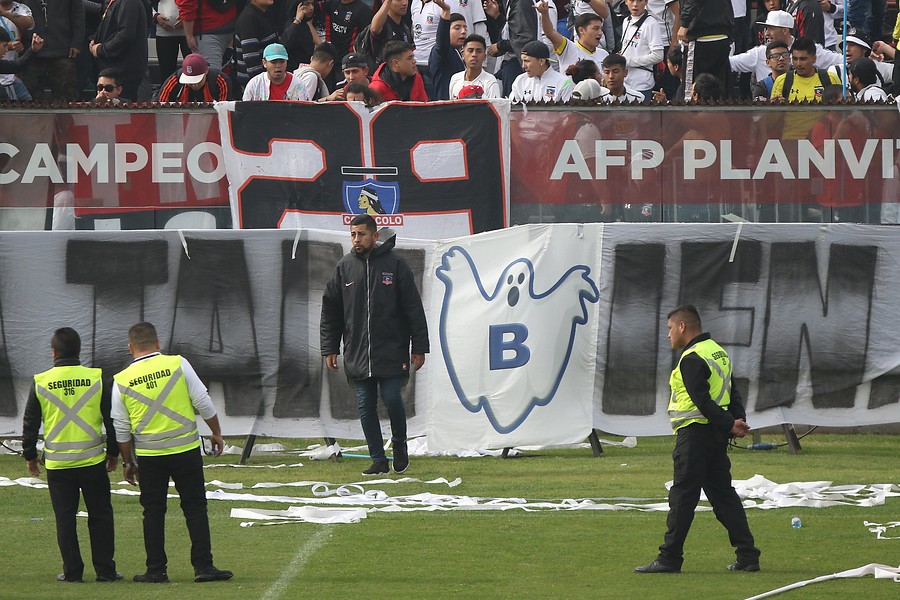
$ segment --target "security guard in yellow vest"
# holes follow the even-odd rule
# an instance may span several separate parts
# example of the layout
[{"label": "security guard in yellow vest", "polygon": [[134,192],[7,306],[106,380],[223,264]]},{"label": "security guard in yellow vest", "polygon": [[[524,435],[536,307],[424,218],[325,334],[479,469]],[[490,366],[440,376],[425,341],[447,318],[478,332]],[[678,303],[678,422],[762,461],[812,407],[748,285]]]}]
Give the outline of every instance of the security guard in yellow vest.
[{"label": "security guard in yellow vest", "polygon": [[[36,446],[39,430],[43,421],[45,442],[44,455],[49,492],[56,519],[57,539],[63,561],[63,573],[56,576],[59,582],[82,582],[84,567],[78,541],[76,519],[81,493],[89,514],[88,527],[91,541],[92,559],[97,582],[110,582],[122,579],[114,560],[114,521],[108,473],[116,470],[119,452],[110,415],[110,401],[109,386],[103,386],[101,370],[82,366],[80,362],[81,338],[73,328],[57,329],[50,341],[54,367],[35,375],[23,419],[23,455],[32,476],[40,476]],[[107,440],[102,434],[105,425]]]},{"label": "security guard in yellow vest", "polygon": [[712,505],[717,518],[727,529],[731,545],[736,549],[736,560],[725,568],[730,571],[759,571],[759,555],[741,501],[731,484],[730,462],[727,455],[729,436],[744,437],[749,431],[744,408],[732,381],[732,364],[725,350],[702,331],[699,313],[693,305],[681,305],[668,314],[668,337],[674,350],[684,349],[670,378],[671,394],[668,409],[670,420],[677,437],[674,452],[674,481],[669,493],[669,511],[667,519],[667,530],[656,560],[634,570],[640,573],[679,573],[683,562],[683,546],[691,525],[702,488]]},{"label": "security guard in yellow vest", "polygon": [[194,411],[200,414],[210,428],[212,449],[217,457],[222,452],[224,444],[217,415],[207,390],[188,361],[181,356],[162,355],[155,326],[145,322],[133,325],[129,331],[129,350],[135,360],[116,376],[112,392],[112,416],[123,460],[125,479],[132,484],[140,482],[140,500],[143,507],[143,528],[146,554],[146,572],[133,576],[135,582],[154,583],[168,582],[165,546],[165,520],[169,479],[173,480],[179,495],[191,542],[191,557],[196,583],[229,579],[234,575],[231,571],[218,569],[213,565],[200,441]]}]

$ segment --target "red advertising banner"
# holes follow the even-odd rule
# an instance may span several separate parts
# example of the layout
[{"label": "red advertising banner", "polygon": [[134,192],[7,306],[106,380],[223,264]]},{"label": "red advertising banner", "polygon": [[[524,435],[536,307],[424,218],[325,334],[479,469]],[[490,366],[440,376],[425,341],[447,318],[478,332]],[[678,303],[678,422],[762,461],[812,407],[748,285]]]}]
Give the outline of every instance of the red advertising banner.
[{"label": "red advertising banner", "polygon": [[855,206],[870,202],[896,202],[900,152],[900,114],[895,107],[731,107],[643,109],[602,108],[565,111],[516,111],[511,114],[511,204],[678,205],[751,202],[760,204],[813,203],[828,207]]},{"label": "red advertising banner", "polygon": [[218,122],[213,112],[96,110],[78,112],[39,111],[9,113],[0,123],[0,208],[58,208],[61,202],[72,208],[77,217],[139,212],[172,211],[191,208],[216,206],[228,207],[227,184],[221,149]]}]

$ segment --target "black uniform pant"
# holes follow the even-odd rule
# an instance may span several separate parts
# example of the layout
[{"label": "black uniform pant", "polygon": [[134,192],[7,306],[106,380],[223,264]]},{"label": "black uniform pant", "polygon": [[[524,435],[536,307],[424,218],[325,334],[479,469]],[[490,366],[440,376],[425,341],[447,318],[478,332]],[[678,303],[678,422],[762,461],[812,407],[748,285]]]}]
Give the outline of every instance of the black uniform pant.
[{"label": "black uniform pant", "polygon": [[683,547],[692,523],[702,488],[711,504],[717,519],[727,529],[731,545],[736,549],[737,559],[744,563],[758,563],[760,551],[756,548],[741,501],[731,484],[730,461],[727,455],[727,438],[725,432],[718,432],[706,424],[694,423],[678,430],[675,448],[673,453],[674,467],[674,481],[669,493],[669,512],[667,518],[667,530],[657,561],[669,566],[680,567],[683,561]]},{"label": "black uniform pant", "polygon": [[185,518],[191,542],[191,562],[196,572],[213,565],[203,470],[203,462],[199,447],[182,453],[159,456],[138,456],[140,492],[140,501],[143,508],[143,527],[147,573],[161,573],[167,571],[167,556],[165,550],[165,520],[167,508],[168,483],[171,477],[180,496],[180,505]]},{"label": "black uniform pant", "polygon": [[65,469],[47,469],[47,479],[50,496],[55,515],[58,543],[63,561],[63,573],[68,581],[82,580],[84,567],[78,540],[76,520],[79,505],[80,495],[83,495],[88,515],[88,525],[93,565],[97,576],[113,576],[116,572],[116,565],[113,559],[115,550],[114,535],[114,520],[110,492],[110,484],[104,461],[93,466]]}]

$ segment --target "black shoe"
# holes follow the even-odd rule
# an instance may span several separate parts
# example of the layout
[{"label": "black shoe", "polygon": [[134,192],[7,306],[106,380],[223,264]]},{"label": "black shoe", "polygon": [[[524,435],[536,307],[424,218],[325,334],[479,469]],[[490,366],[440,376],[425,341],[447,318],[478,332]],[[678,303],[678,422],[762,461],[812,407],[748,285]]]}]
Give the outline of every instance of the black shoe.
[{"label": "black shoe", "polygon": [[124,578],[123,573],[115,572],[111,574],[101,575],[97,575],[96,580],[98,582],[113,582],[122,580]]},{"label": "black shoe", "polygon": [[230,579],[233,577],[233,572],[229,570],[224,570],[218,569],[213,566],[212,566],[199,570],[195,570],[195,582],[203,582],[222,581]]},{"label": "black shoe", "polygon": [[680,573],[681,569],[678,567],[673,567],[662,563],[655,559],[654,561],[646,565],[640,566],[633,569],[637,573]]},{"label": "black shoe", "polygon": [[61,573],[56,576],[56,580],[59,582],[78,583],[82,583],[83,579],[80,578],[76,579],[67,579],[65,575],[66,574]]},{"label": "black shoe", "polygon": [[385,459],[384,461],[374,461],[370,467],[362,472],[363,475],[373,475],[380,474],[389,473],[389,467],[388,463]]},{"label": "black shoe", "polygon": [[744,563],[739,560],[736,561],[726,566],[726,569],[730,571],[735,571],[756,572],[760,570],[760,566],[758,562]]},{"label": "black shoe", "polygon": [[132,578],[134,582],[145,583],[168,583],[169,580],[166,572],[157,573],[145,572],[145,573],[136,575]]},{"label": "black shoe", "polygon": [[395,444],[393,451],[394,452],[393,459],[393,469],[395,473],[400,474],[405,472],[409,466],[409,462],[408,451],[406,442],[404,442]]}]

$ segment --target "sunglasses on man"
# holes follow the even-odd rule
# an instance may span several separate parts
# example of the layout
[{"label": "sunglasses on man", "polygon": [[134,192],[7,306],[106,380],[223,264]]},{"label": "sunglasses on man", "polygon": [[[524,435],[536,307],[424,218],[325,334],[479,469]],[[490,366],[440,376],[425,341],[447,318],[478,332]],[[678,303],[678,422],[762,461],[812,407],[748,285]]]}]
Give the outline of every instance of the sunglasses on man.
[{"label": "sunglasses on man", "polygon": [[96,87],[98,93],[104,91],[108,93],[112,93],[118,86],[110,84],[98,84]]}]

